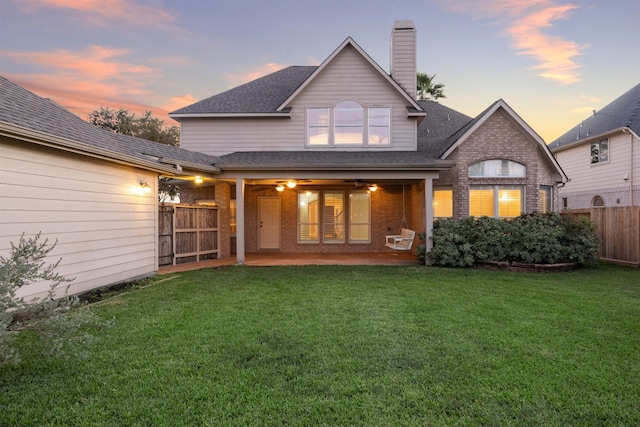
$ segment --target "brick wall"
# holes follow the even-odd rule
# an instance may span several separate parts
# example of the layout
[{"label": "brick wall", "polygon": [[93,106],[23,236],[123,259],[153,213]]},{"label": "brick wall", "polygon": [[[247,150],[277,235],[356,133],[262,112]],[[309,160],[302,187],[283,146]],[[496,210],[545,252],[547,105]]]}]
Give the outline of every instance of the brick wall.
[{"label": "brick wall", "polygon": [[[434,182],[434,188],[443,187],[453,188],[453,212],[456,219],[467,217],[469,210],[469,185],[524,185],[526,198],[525,203],[526,213],[540,210],[539,189],[541,185],[555,186],[555,182],[561,179],[541,147],[516,124],[503,110],[500,109],[488,119],[446,159],[456,161],[456,165],[452,170],[440,172],[440,178]],[[470,165],[480,161],[493,159],[504,159],[517,162],[526,166],[527,178],[469,178],[468,169]]]}]

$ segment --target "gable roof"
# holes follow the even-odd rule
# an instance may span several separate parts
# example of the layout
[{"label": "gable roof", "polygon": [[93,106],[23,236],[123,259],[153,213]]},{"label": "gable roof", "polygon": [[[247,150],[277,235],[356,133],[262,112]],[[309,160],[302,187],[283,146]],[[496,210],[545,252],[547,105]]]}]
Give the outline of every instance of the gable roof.
[{"label": "gable roof", "polygon": [[[502,99],[499,99],[476,117],[472,119],[462,114],[433,102],[424,103],[427,113],[427,119],[420,126],[419,139],[422,135],[423,141],[419,141],[419,146],[428,147],[423,149],[429,150],[438,157],[444,160],[460,145],[466,140],[484,123],[495,113],[500,109],[504,110],[537,144],[562,177],[564,181],[568,180],[566,175],[542,138]],[[424,127],[433,123],[430,119],[431,115],[439,116],[439,125],[435,127],[435,135],[431,140],[425,136]],[[442,118],[446,112],[452,124],[442,125]],[[455,126],[462,124],[460,128],[455,131]],[[447,136],[452,130],[454,131]]]},{"label": "gable roof", "polygon": [[97,157],[137,166],[171,175],[184,175],[180,168],[184,168],[210,173],[220,172],[214,165],[216,157],[186,150],[175,147],[130,136],[115,133],[102,129],[87,122],[51,101],[40,97],[0,75],[0,135]]},{"label": "gable roof", "polygon": [[388,74],[350,37],[347,37],[343,43],[339,46],[334,51],[297,89],[279,106],[279,110],[284,108],[318,75],[344,50],[348,47],[353,47],[378,73],[385,80],[405,99],[418,115],[424,116],[418,103]]},{"label": "gable roof", "polygon": [[640,135],[640,83],[604,107],[599,111],[595,111],[593,115],[587,118],[551,143],[550,146],[551,150],[555,151],[560,149],[596,139],[610,133],[626,128],[631,129],[636,135]]},{"label": "gable roof", "polygon": [[352,38],[348,37],[320,66],[291,66],[265,76],[169,113],[173,119],[204,117],[247,117],[256,116],[289,117],[289,111],[287,107],[292,100],[301,92],[346,48],[352,47],[407,101],[409,115],[421,117],[424,113],[418,103],[357,44]]}]

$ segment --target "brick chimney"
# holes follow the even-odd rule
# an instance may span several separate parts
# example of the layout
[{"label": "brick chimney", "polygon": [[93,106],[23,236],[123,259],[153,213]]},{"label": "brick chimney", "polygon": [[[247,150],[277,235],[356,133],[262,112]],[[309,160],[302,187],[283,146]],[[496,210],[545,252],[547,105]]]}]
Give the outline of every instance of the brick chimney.
[{"label": "brick chimney", "polygon": [[416,29],[412,20],[399,20],[394,22],[390,43],[390,73],[392,78],[404,88],[413,99],[417,99],[417,85],[416,76],[417,72],[416,55]]}]

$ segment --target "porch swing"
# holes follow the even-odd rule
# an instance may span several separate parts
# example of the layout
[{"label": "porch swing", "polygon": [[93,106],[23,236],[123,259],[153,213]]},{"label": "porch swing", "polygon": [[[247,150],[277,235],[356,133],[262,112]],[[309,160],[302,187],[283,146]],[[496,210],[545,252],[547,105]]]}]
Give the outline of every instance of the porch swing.
[{"label": "porch swing", "polygon": [[402,212],[403,216],[401,221],[399,234],[395,235],[385,235],[385,246],[395,250],[406,251],[411,250],[416,232],[410,229],[406,220],[405,195],[405,186],[403,183],[402,208]]}]

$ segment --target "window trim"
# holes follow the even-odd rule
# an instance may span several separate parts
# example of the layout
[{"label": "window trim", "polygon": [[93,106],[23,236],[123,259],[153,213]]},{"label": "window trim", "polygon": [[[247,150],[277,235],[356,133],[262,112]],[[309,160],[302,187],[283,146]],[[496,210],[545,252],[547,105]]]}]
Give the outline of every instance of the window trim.
[{"label": "window trim", "polygon": [[[345,192],[341,190],[322,190],[322,198],[323,202],[322,207],[322,228],[321,232],[323,239],[323,243],[330,244],[345,244],[346,223],[347,215],[345,199]],[[331,223],[335,226],[341,226],[342,230],[342,239],[327,239],[327,226],[331,224],[327,222],[326,213],[326,207],[327,194],[339,194],[342,198],[342,223],[335,222]]]},{"label": "window trim", "polygon": [[[316,244],[320,243],[321,224],[320,209],[320,201],[321,199],[319,190],[298,190],[296,196],[296,203],[297,207],[296,218],[296,236],[298,244]],[[318,221],[314,222],[308,221],[302,223],[300,215],[301,213],[300,206],[301,204],[300,195],[306,195],[307,193],[316,194],[316,216]],[[311,228],[314,224],[317,228],[317,235],[316,239],[311,239],[305,240],[301,239],[301,232],[302,226],[306,225],[311,232]],[[308,217],[311,217],[311,212],[308,212]],[[309,236],[313,233],[309,232]]]},{"label": "window trim", "polygon": [[[372,222],[371,215],[371,192],[366,190],[352,190],[348,191],[349,205],[349,210],[348,214],[349,220],[347,231],[348,229],[348,242],[351,244],[371,244],[371,226]],[[357,194],[366,194],[368,197],[368,222],[366,223],[356,222],[352,221],[353,208],[351,202],[351,196]],[[363,225],[366,224],[368,230],[367,232],[368,236],[367,240],[352,240],[352,226],[357,225]]]}]

